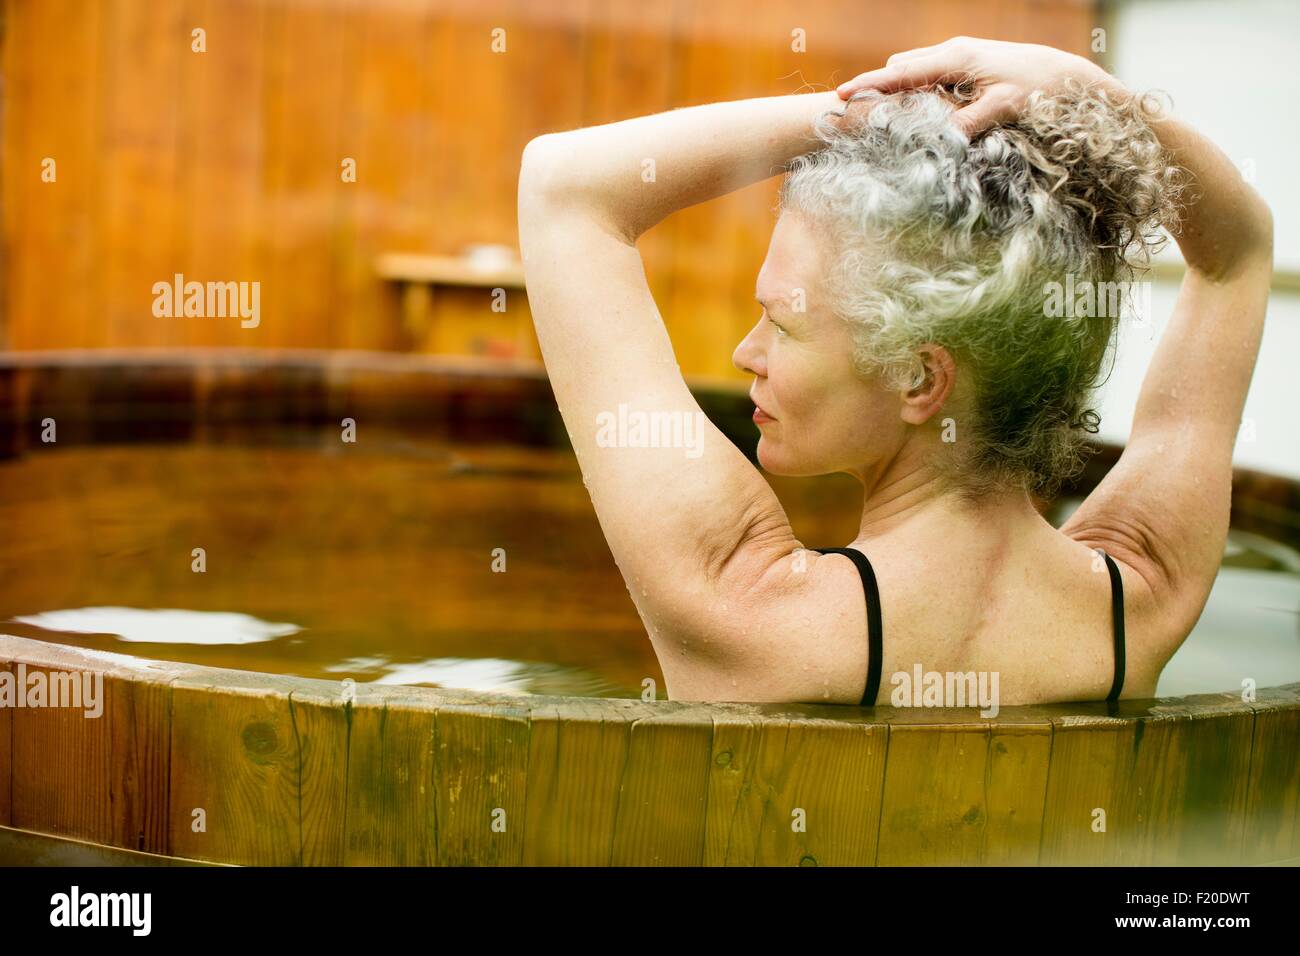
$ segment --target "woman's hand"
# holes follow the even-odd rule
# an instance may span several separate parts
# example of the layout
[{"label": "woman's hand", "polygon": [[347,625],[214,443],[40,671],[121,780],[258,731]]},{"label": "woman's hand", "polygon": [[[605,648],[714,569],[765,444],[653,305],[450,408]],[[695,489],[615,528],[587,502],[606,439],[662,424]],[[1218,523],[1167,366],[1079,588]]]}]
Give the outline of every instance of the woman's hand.
[{"label": "woman's hand", "polygon": [[964,79],[972,80],[977,98],[954,114],[953,121],[969,137],[989,127],[1016,120],[1033,90],[1053,91],[1069,77],[1086,82],[1098,81],[1113,89],[1123,90],[1115,79],[1090,60],[1048,46],[962,37],[957,37],[935,46],[920,48],[892,55],[884,68],[861,74],[841,85],[837,91],[843,100],[866,88],[888,93],[938,83],[954,83]]}]

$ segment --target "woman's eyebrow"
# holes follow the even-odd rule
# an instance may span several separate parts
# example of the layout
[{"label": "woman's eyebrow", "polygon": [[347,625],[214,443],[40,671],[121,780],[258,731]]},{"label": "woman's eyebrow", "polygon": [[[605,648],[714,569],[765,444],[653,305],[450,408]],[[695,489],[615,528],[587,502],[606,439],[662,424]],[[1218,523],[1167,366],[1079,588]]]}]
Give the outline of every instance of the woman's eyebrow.
[{"label": "woman's eyebrow", "polygon": [[755,300],[770,311],[773,305],[778,305],[784,312],[787,308],[787,300],[783,297],[775,297],[770,300],[764,299],[756,293]]}]

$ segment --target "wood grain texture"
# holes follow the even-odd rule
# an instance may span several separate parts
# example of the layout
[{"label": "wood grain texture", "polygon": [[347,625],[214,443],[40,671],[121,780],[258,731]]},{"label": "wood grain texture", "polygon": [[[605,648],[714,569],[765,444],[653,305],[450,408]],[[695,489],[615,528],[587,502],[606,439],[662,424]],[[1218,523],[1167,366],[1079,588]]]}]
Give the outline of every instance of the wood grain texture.
[{"label": "wood grain texture", "polygon": [[[26,674],[90,676],[99,683],[99,704],[93,708],[61,706],[14,709],[7,714],[11,735],[9,822],[14,826],[152,853],[169,853],[166,830],[170,682],[187,671],[187,666],[161,663],[142,669],[131,667],[116,655],[93,656],[73,648],[47,644],[37,659],[20,661]],[[20,660],[10,654],[7,668],[18,676]]]},{"label": "wood grain texture", "polygon": [[[106,340],[92,282],[85,281],[96,271],[95,200],[103,175],[99,134],[102,10],[98,4],[90,8],[71,0],[40,4],[5,4],[5,171],[3,185],[7,218],[5,276],[9,289],[4,306],[12,343],[36,340],[43,348],[101,344]],[[52,162],[53,181],[43,180],[45,162]]]},{"label": "wood grain texture", "polygon": [[[868,23],[853,0],[769,3],[615,0],[405,0],[373,4],[341,0],[131,0],[87,5],[70,0],[0,0],[4,4],[3,231],[7,254],[0,266],[0,345],[20,349],[174,346],[367,348],[539,358],[525,295],[508,290],[506,312],[493,312],[488,294],[435,290],[423,329],[403,329],[400,290],[377,275],[375,260],[388,251],[459,255],[472,243],[517,244],[515,214],[518,165],[524,145],[536,135],[707,102],[820,89],[883,63],[888,54],[963,33],[1036,41],[1087,53],[1092,6],[1065,0],[964,4],[935,0],[873,12]],[[772,230],[776,179],[674,216],[641,239],[648,277],[686,374],[743,381],[730,355],[759,315],[751,293]],[[244,329],[236,318],[152,316],[153,284],[179,274],[198,282],[260,282],[261,323]],[[58,161],[58,184],[40,183],[40,163],[47,156]],[[343,159],[356,160],[356,182],[342,181]],[[195,52],[191,31],[202,28],[207,49]]]},{"label": "wood grain texture", "polygon": [[296,866],[304,862],[304,839],[301,825],[302,759],[289,703],[292,681],[283,678],[248,682],[248,686],[231,686],[235,681],[197,678],[179,679],[173,686],[172,748],[169,815],[171,852],[195,859],[258,865]]},{"label": "wood grain texture", "polygon": [[103,168],[91,194],[98,199],[95,214],[97,245],[90,273],[68,279],[92,284],[98,295],[96,322],[103,326],[87,333],[87,341],[63,340],[62,346],[111,345],[133,341],[160,346],[185,345],[192,323],[207,320],[154,317],[154,283],[166,282],[176,273],[175,234],[182,211],[174,189],[180,165],[177,149],[180,116],[187,107],[179,100],[182,58],[202,55],[191,52],[190,30],[183,4],[156,4],[146,0],[124,0],[102,6],[97,93],[103,97],[99,118],[100,148],[95,151]]},{"label": "wood grain texture", "polygon": [[[1043,863],[1079,862],[1101,865],[1201,865],[1210,860],[1235,863],[1241,858],[1254,715],[1229,695],[1207,695],[1152,703],[1122,702],[1115,717],[1099,714],[1056,718],[1043,838]],[[1105,813],[1105,830],[1094,829],[1098,809]],[[1084,705],[1097,711],[1104,705]]]},{"label": "wood grain texture", "polygon": [[1292,687],[1263,689],[1251,706],[1255,713],[1241,862],[1245,865],[1254,865],[1279,859],[1300,858],[1300,762],[1297,758],[1297,747],[1300,742],[1300,688]]},{"label": "wood grain texture", "polygon": [[1218,694],[1181,698],[1171,711],[1178,719],[1153,722],[1158,734],[1147,734],[1139,749],[1134,775],[1143,790],[1133,803],[1146,816],[1149,848],[1142,859],[1150,865],[1201,866],[1215,864],[1236,864],[1241,861],[1250,774],[1254,715],[1244,711],[1239,696]]},{"label": "wood grain texture", "polygon": [[[173,236],[176,270],[189,279],[203,281],[266,281],[261,257],[267,231],[272,227],[263,199],[267,143],[265,86],[270,54],[266,47],[266,23],[270,6],[262,0],[188,0],[186,15],[191,28],[200,27],[206,31],[206,52],[187,51],[179,63],[182,108],[178,114],[176,200],[178,209]],[[250,346],[259,344],[259,329],[243,329],[239,323],[220,319],[172,319],[183,331],[185,345]]]},{"label": "wood grain texture", "polygon": [[878,708],[889,728],[889,751],[877,865],[1033,865],[1038,862],[1052,740],[1052,707],[1003,707],[995,717],[982,717],[977,709],[910,707]]},{"label": "wood grain texture", "polygon": [[375,694],[365,686],[356,688],[357,705],[351,712],[347,791],[345,864],[349,865],[390,866],[434,866],[439,862],[436,823],[436,785],[434,747],[434,712],[414,698],[404,699],[392,693]]},{"label": "wood grain texture", "polygon": [[302,843],[301,860],[303,866],[341,866],[346,858],[346,819],[350,750],[350,704],[342,697],[341,684],[323,681],[306,681],[298,679],[290,694],[290,713],[299,754],[299,823]]},{"label": "wood grain texture", "polygon": [[170,683],[141,681],[121,676],[108,676],[105,680],[105,692],[112,729],[112,744],[109,778],[112,789],[111,838],[109,844],[143,852],[164,854],[170,852],[167,813],[170,770]]},{"label": "wood grain texture", "polygon": [[835,720],[809,715],[799,708],[766,717],[717,705],[713,717],[714,735],[709,780],[705,865],[818,866],[859,865],[876,859],[888,730],[884,724],[849,719]]},{"label": "wood grain texture", "polygon": [[615,815],[610,865],[695,866],[703,863],[708,775],[712,750],[712,728],[699,708],[665,702],[666,706],[656,706],[656,713],[630,722],[627,759],[622,768]]},{"label": "wood grain texture", "polygon": [[628,764],[632,724],[655,713],[654,705],[633,701],[587,701],[576,699],[563,705],[536,705],[532,707],[527,814],[523,861],[524,865],[607,866],[613,856],[624,767]]},{"label": "wood grain texture", "polygon": [[522,859],[526,821],[527,775],[530,727],[527,707],[506,699],[493,706],[438,704],[435,719],[435,824],[439,863],[445,866],[478,865],[518,866]]},{"label": "wood grain texture", "polygon": [[[1222,865],[1275,862],[1298,857],[1296,748],[1300,741],[1300,685],[1267,689],[1248,704],[1235,695],[1011,708],[986,721],[972,710],[723,704],[517,696],[412,687],[361,686],[349,697],[340,683],[155,662],[0,635],[0,668],[45,673],[86,669],[104,675],[105,711],[93,720],[67,708],[0,710],[0,731],[11,730],[12,753],[0,746],[0,783],[12,779],[10,826],[96,844],[212,862],[284,865]],[[195,830],[193,809],[206,811],[206,829]]]}]

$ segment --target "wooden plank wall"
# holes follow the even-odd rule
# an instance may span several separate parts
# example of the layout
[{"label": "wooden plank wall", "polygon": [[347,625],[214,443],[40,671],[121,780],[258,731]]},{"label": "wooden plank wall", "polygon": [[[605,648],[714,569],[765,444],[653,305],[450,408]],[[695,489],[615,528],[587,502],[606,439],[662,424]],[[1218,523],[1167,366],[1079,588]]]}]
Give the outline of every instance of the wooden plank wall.
[{"label": "wooden plank wall", "polygon": [[[400,328],[397,292],[374,277],[374,257],[385,250],[457,255],[467,242],[514,244],[517,163],[524,144],[537,134],[707,102],[825,88],[904,50],[964,33],[1045,42],[1084,53],[1097,18],[1091,3],[1074,0],[924,0],[904,5],[844,0],[709,0],[382,0],[40,0],[3,0],[3,261],[0,265],[0,348],[37,349],[121,346],[287,346],[397,349],[421,347]],[[757,317],[751,289],[771,232],[775,182],[673,216],[642,242],[648,273],[686,373],[740,378],[730,354]],[[262,322],[252,330],[231,319],[154,318],[152,285],[178,272],[196,281],[260,281]],[[491,316],[487,291],[446,298],[448,321],[468,324]],[[342,159],[357,161],[357,183],[341,182]],[[195,28],[206,30],[206,53],[190,50]],[[505,28],[505,52],[492,52],[492,29]],[[56,162],[56,182],[40,180],[45,158]],[[804,30],[806,52],[791,49],[794,30]],[[507,308],[527,311],[520,295]]]},{"label": "wooden plank wall", "polygon": [[522,698],[358,684],[350,695],[342,684],[167,663],[127,664],[57,645],[0,636],[0,669],[52,672],[87,669],[104,673],[105,713],[95,720],[69,709],[0,709],[0,742],[12,732],[12,755],[0,745],[0,794],[12,789],[12,807],[0,800],[0,824],[133,850],[225,863],[288,865],[1232,865],[1300,859],[1300,685],[1266,689],[1248,707],[1231,694],[1122,704],[1116,718],[1101,704],[1005,708],[993,722],[962,711]]}]

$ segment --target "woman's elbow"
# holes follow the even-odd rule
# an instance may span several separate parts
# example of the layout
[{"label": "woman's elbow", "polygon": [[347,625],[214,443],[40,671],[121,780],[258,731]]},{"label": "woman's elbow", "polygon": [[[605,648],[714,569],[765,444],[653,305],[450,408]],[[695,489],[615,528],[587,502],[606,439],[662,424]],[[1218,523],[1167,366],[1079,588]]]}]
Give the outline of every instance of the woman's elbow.
[{"label": "woman's elbow", "polygon": [[542,197],[553,194],[563,187],[556,174],[562,167],[555,157],[561,148],[559,142],[562,134],[548,133],[533,138],[526,145],[521,156],[519,180],[519,194],[521,203],[525,197]]},{"label": "woman's elbow", "polygon": [[1264,254],[1271,260],[1273,255],[1274,243],[1274,219],[1270,206],[1256,193],[1257,202],[1255,203],[1254,216],[1255,228],[1252,232],[1256,238],[1256,244],[1260,250]]}]

